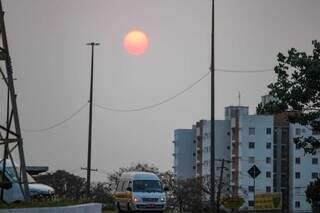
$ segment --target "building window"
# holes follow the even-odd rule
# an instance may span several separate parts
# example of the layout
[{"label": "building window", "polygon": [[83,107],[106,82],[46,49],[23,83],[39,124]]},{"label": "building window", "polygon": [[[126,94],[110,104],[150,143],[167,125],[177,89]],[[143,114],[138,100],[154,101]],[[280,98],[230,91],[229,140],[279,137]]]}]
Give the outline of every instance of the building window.
[{"label": "building window", "polygon": [[266,192],[271,192],[271,186],[266,186]]},{"label": "building window", "polygon": [[254,186],[249,186],[248,189],[249,192],[254,192]]},{"label": "building window", "polygon": [[312,164],[318,164],[318,158],[312,158]]},{"label": "building window", "polygon": [[301,129],[300,128],[296,128],[295,132],[296,130],[296,135],[301,135]]},{"label": "building window", "polygon": [[254,201],[248,201],[248,205],[251,207],[255,206],[254,205]]},{"label": "building window", "polygon": [[271,134],[271,130],[273,129],[269,128],[266,128],[266,134]]},{"label": "building window", "polygon": [[306,131],[305,127],[304,129],[303,127],[301,130],[302,133],[305,133]]},{"label": "building window", "polygon": [[266,148],[269,149],[271,149],[272,144],[270,143],[272,142],[267,142],[266,144]]},{"label": "building window", "polygon": [[271,178],[271,172],[269,171],[266,172],[266,177],[269,178]]},{"label": "building window", "polygon": [[314,179],[318,178],[318,173],[316,172],[312,172],[312,179]]},{"label": "building window", "polygon": [[250,164],[253,164],[255,161],[255,157],[249,157],[249,159],[248,159]]},{"label": "building window", "polygon": [[312,130],[312,135],[320,135],[320,131],[313,129]]},{"label": "building window", "polygon": [[266,163],[269,164],[271,163],[271,157],[266,157]]},{"label": "building window", "polygon": [[297,201],[295,203],[295,208],[300,208],[300,203],[301,202]]},{"label": "building window", "polygon": [[249,127],[249,135],[255,135],[255,128],[253,127]]},{"label": "building window", "polygon": [[249,142],[249,149],[254,149],[255,147],[255,143],[253,142]]},{"label": "building window", "polygon": [[296,172],[295,174],[295,178],[298,179],[300,179],[300,172]]},{"label": "building window", "polygon": [[296,164],[300,164],[301,162],[301,160],[298,156],[296,159],[295,157],[295,162]]}]

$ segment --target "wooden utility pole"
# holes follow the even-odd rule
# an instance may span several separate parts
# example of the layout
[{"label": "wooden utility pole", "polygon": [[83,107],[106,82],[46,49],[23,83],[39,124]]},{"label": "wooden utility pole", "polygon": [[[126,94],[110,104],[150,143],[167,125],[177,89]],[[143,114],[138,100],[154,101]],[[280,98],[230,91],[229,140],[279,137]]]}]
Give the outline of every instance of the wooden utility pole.
[{"label": "wooden utility pole", "polygon": [[88,147],[87,166],[87,181],[86,188],[87,198],[91,197],[90,196],[90,191],[91,173],[92,169],[91,168],[91,155],[92,137],[92,113],[93,95],[93,80],[94,62],[94,47],[100,44],[98,43],[93,42],[86,44],[89,46],[91,46],[91,71],[90,90],[90,95],[89,106],[90,104],[89,113],[89,124],[88,143]]},{"label": "wooden utility pole", "polygon": [[220,169],[220,175],[218,189],[217,195],[216,210],[217,213],[220,213],[220,203],[221,193],[223,181],[223,174],[225,167],[224,168],[225,159],[222,159],[222,161]]}]

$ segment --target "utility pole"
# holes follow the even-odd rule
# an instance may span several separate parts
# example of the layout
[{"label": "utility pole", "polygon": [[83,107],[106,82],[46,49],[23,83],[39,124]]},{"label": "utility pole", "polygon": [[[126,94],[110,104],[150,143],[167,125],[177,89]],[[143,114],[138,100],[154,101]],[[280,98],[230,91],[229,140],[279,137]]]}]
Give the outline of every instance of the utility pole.
[{"label": "utility pole", "polygon": [[225,159],[222,159],[222,161],[220,169],[220,176],[217,195],[216,209],[216,213],[220,213],[220,203],[221,193],[222,187],[223,175],[224,169],[227,169],[224,167]]},{"label": "utility pole", "polygon": [[89,46],[91,46],[91,72],[90,91],[90,95],[89,106],[90,104],[89,113],[89,124],[88,143],[88,149],[87,168],[87,184],[86,188],[87,198],[91,197],[90,196],[90,191],[91,173],[91,155],[92,137],[92,113],[93,95],[93,80],[94,62],[94,47],[99,45],[99,43],[92,42],[87,44]]},{"label": "utility pole", "polygon": [[[0,161],[2,165],[3,169],[3,173],[5,173],[6,166],[7,160],[10,163],[14,174],[17,180],[16,181],[19,185],[20,190],[23,196],[25,201],[29,201],[29,186],[27,176],[25,160],[25,156],[23,146],[23,140],[21,132],[20,122],[18,110],[18,106],[16,101],[17,97],[14,84],[13,71],[8,42],[4,17],[4,13],[1,0],[0,1],[0,42],[1,40],[0,49],[0,61],[4,62],[4,66],[0,67],[0,76],[3,80],[7,89],[7,97],[6,122],[6,126],[0,125],[0,146],[4,147],[3,154],[3,160]],[[14,159],[19,161],[20,166],[16,165]],[[1,191],[1,199],[3,199],[3,188]],[[3,114],[0,118],[4,118]]]},{"label": "utility pole", "polygon": [[214,0],[212,0],[212,23],[211,44],[211,94],[211,144],[211,159],[210,164],[211,168],[211,189],[210,202],[211,212],[215,213],[215,138],[214,140],[215,132],[215,43],[215,35],[214,31],[215,23],[214,19],[215,13],[214,8],[215,4]]}]

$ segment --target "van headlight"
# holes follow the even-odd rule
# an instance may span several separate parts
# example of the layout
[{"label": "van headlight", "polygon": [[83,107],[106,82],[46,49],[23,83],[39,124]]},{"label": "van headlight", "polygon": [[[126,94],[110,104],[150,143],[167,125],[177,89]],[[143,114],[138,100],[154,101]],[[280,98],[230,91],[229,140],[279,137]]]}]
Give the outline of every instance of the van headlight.
[{"label": "van headlight", "polygon": [[163,198],[160,198],[160,202],[165,202],[166,201],[165,197],[161,197]]},{"label": "van headlight", "polygon": [[133,196],[132,198],[132,202],[136,203],[141,202],[141,199],[138,197]]}]

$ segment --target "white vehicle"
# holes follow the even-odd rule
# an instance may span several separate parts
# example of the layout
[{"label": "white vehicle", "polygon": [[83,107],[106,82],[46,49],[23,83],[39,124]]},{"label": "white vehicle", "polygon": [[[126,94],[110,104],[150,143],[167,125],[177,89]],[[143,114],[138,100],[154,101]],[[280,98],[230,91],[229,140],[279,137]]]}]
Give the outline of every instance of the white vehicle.
[{"label": "white vehicle", "polygon": [[[14,169],[11,163],[8,159],[6,162],[5,175],[3,173],[3,162],[0,163],[0,193],[2,188],[3,190],[3,200],[7,203],[20,202],[24,200],[24,196],[23,195],[16,175],[15,174]],[[27,173],[28,182],[29,190],[31,198],[53,198],[55,193],[54,189],[51,187],[43,184],[39,184]],[[20,171],[19,165],[18,167],[16,163],[16,171]],[[3,174],[4,176],[4,182],[2,182],[2,180]]]},{"label": "white vehicle", "polygon": [[114,194],[115,204],[119,212],[123,212],[148,211],[148,212],[152,211],[163,212],[166,207],[166,195],[167,187],[164,187],[159,178],[155,174],[146,172],[129,172],[127,173],[123,173],[116,187],[116,190]]}]

